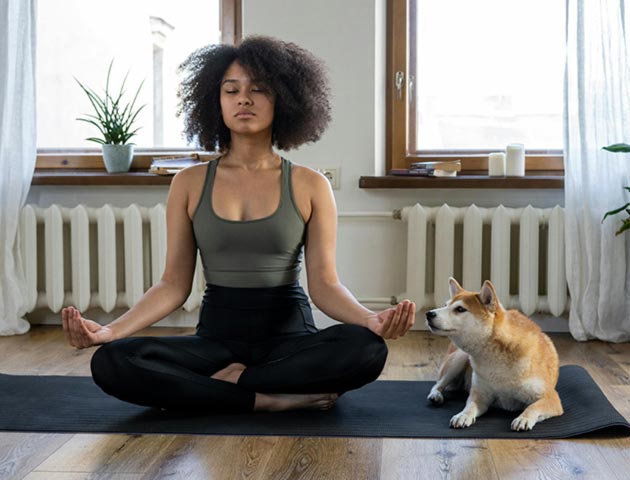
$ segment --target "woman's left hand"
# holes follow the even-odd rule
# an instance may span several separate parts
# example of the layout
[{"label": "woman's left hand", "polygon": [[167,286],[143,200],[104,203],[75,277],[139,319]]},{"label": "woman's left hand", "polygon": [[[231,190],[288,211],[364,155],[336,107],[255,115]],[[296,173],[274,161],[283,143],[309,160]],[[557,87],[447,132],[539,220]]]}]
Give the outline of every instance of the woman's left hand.
[{"label": "woman's left hand", "polygon": [[415,303],[408,300],[404,300],[395,307],[390,308],[376,314],[368,319],[368,328],[375,333],[386,339],[396,339],[402,336],[414,325],[415,319]]}]

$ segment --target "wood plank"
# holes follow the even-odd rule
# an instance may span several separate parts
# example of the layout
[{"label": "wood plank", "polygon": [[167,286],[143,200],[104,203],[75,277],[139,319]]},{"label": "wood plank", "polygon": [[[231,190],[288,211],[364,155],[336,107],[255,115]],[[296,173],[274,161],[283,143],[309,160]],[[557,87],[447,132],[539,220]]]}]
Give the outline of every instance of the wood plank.
[{"label": "wood plank", "polygon": [[202,479],[214,478],[219,479],[237,479],[266,480],[263,471],[271,455],[274,446],[278,441],[278,437],[252,437],[179,435],[175,439],[162,454],[145,477],[152,479],[169,478]]},{"label": "wood plank", "polygon": [[22,479],[25,480],[140,480],[145,476],[142,474],[127,474],[105,473],[99,474],[80,472],[82,473],[74,472],[32,472]]},{"label": "wood plank", "polygon": [[164,453],[176,437],[172,435],[134,435],[112,434],[77,434],[59,448],[36,468],[35,472],[86,472],[98,474],[109,473],[145,473]]},{"label": "wood plank", "polygon": [[442,440],[425,439],[420,440],[384,439],[380,478],[402,480],[412,479],[417,480],[454,479],[479,479],[490,480],[499,478],[488,450],[487,440],[470,439],[460,440],[456,439]]},{"label": "wood plank", "polygon": [[372,479],[379,478],[382,439],[342,438],[304,438],[280,437],[273,449],[272,455],[263,473],[263,478],[279,480],[300,479],[328,479],[343,480]]},{"label": "wood plank", "polygon": [[23,477],[44,461],[48,457],[72,438],[72,434],[51,434],[29,433],[0,432],[0,479],[14,479]]},{"label": "wood plank", "polygon": [[401,338],[387,341],[389,353],[385,367],[379,379],[384,380],[437,380],[439,368],[448,348],[449,340],[443,337],[439,337],[429,333],[425,335],[408,334]]},{"label": "wood plank", "polygon": [[489,451],[499,476],[502,480],[521,480],[525,478],[551,479],[555,480],[580,478],[598,480],[627,478],[624,473],[612,467],[602,453],[595,442],[591,440],[584,441],[568,440],[488,440]]}]

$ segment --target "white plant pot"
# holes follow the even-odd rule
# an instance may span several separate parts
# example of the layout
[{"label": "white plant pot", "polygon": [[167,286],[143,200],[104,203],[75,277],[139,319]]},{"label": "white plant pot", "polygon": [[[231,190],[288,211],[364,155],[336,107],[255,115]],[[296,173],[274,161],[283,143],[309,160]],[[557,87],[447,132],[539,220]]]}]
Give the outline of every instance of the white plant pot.
[{"label": "white plant pot", "polygon": [[129,171],[133,157],[133,144],[120,145],[108,144],[102,144],[102,152],[106,170],[110,173],[117,173]]}]

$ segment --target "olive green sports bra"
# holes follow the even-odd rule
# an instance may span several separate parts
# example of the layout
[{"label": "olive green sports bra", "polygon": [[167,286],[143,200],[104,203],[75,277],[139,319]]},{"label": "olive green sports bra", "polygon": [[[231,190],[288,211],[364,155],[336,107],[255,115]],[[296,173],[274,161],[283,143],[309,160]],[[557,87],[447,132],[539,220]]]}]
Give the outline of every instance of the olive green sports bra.
[{"label": "olive green sports bra", "polygon": [[294,283],[299,279],[306,226],[294,200],[291,185],[291,163],[282,157],[281,188],[281,196],[279,206],[273,214],[263,218],[246,221],[234,221],[223,219],[216,215],[212,205],[212,193],[216,169],[220,159],[209,162],[204,185],[199,203],[193,215],[193,228],[197,246],[201,255],[205,279],[207,283],[221,286],[251,288],[272,287]]}]

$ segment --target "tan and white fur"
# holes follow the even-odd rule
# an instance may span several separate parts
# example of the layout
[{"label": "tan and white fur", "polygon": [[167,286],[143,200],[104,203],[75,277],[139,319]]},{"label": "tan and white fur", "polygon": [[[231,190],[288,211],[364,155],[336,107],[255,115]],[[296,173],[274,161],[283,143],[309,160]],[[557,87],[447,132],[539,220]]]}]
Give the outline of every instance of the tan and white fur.
[{"label": "tan and white fur", "polygon": [[504,310],[490,281],[485,281],[479,293],[464,290],[455,279],[449,278],[449,287],[451,298],[443,308],[431,310],[426,313],[427,325],[434,334],[449,337],[452,342],[439,372],[439,378],[428,396],[429,401],[437,405],[444,403],[443,391],[464,387],[469,393],[465,408],[449,420],[452,428],[465,428],[470,426],[492,406],[511,411],[524,411],[511,422],[511,429],[517,431],[530,430],[539,422],[548,418],[561,415],[563,410],[556,388],[559,372],[559,362],[557,352],[550,338],[531,320],[516,310]]}]

